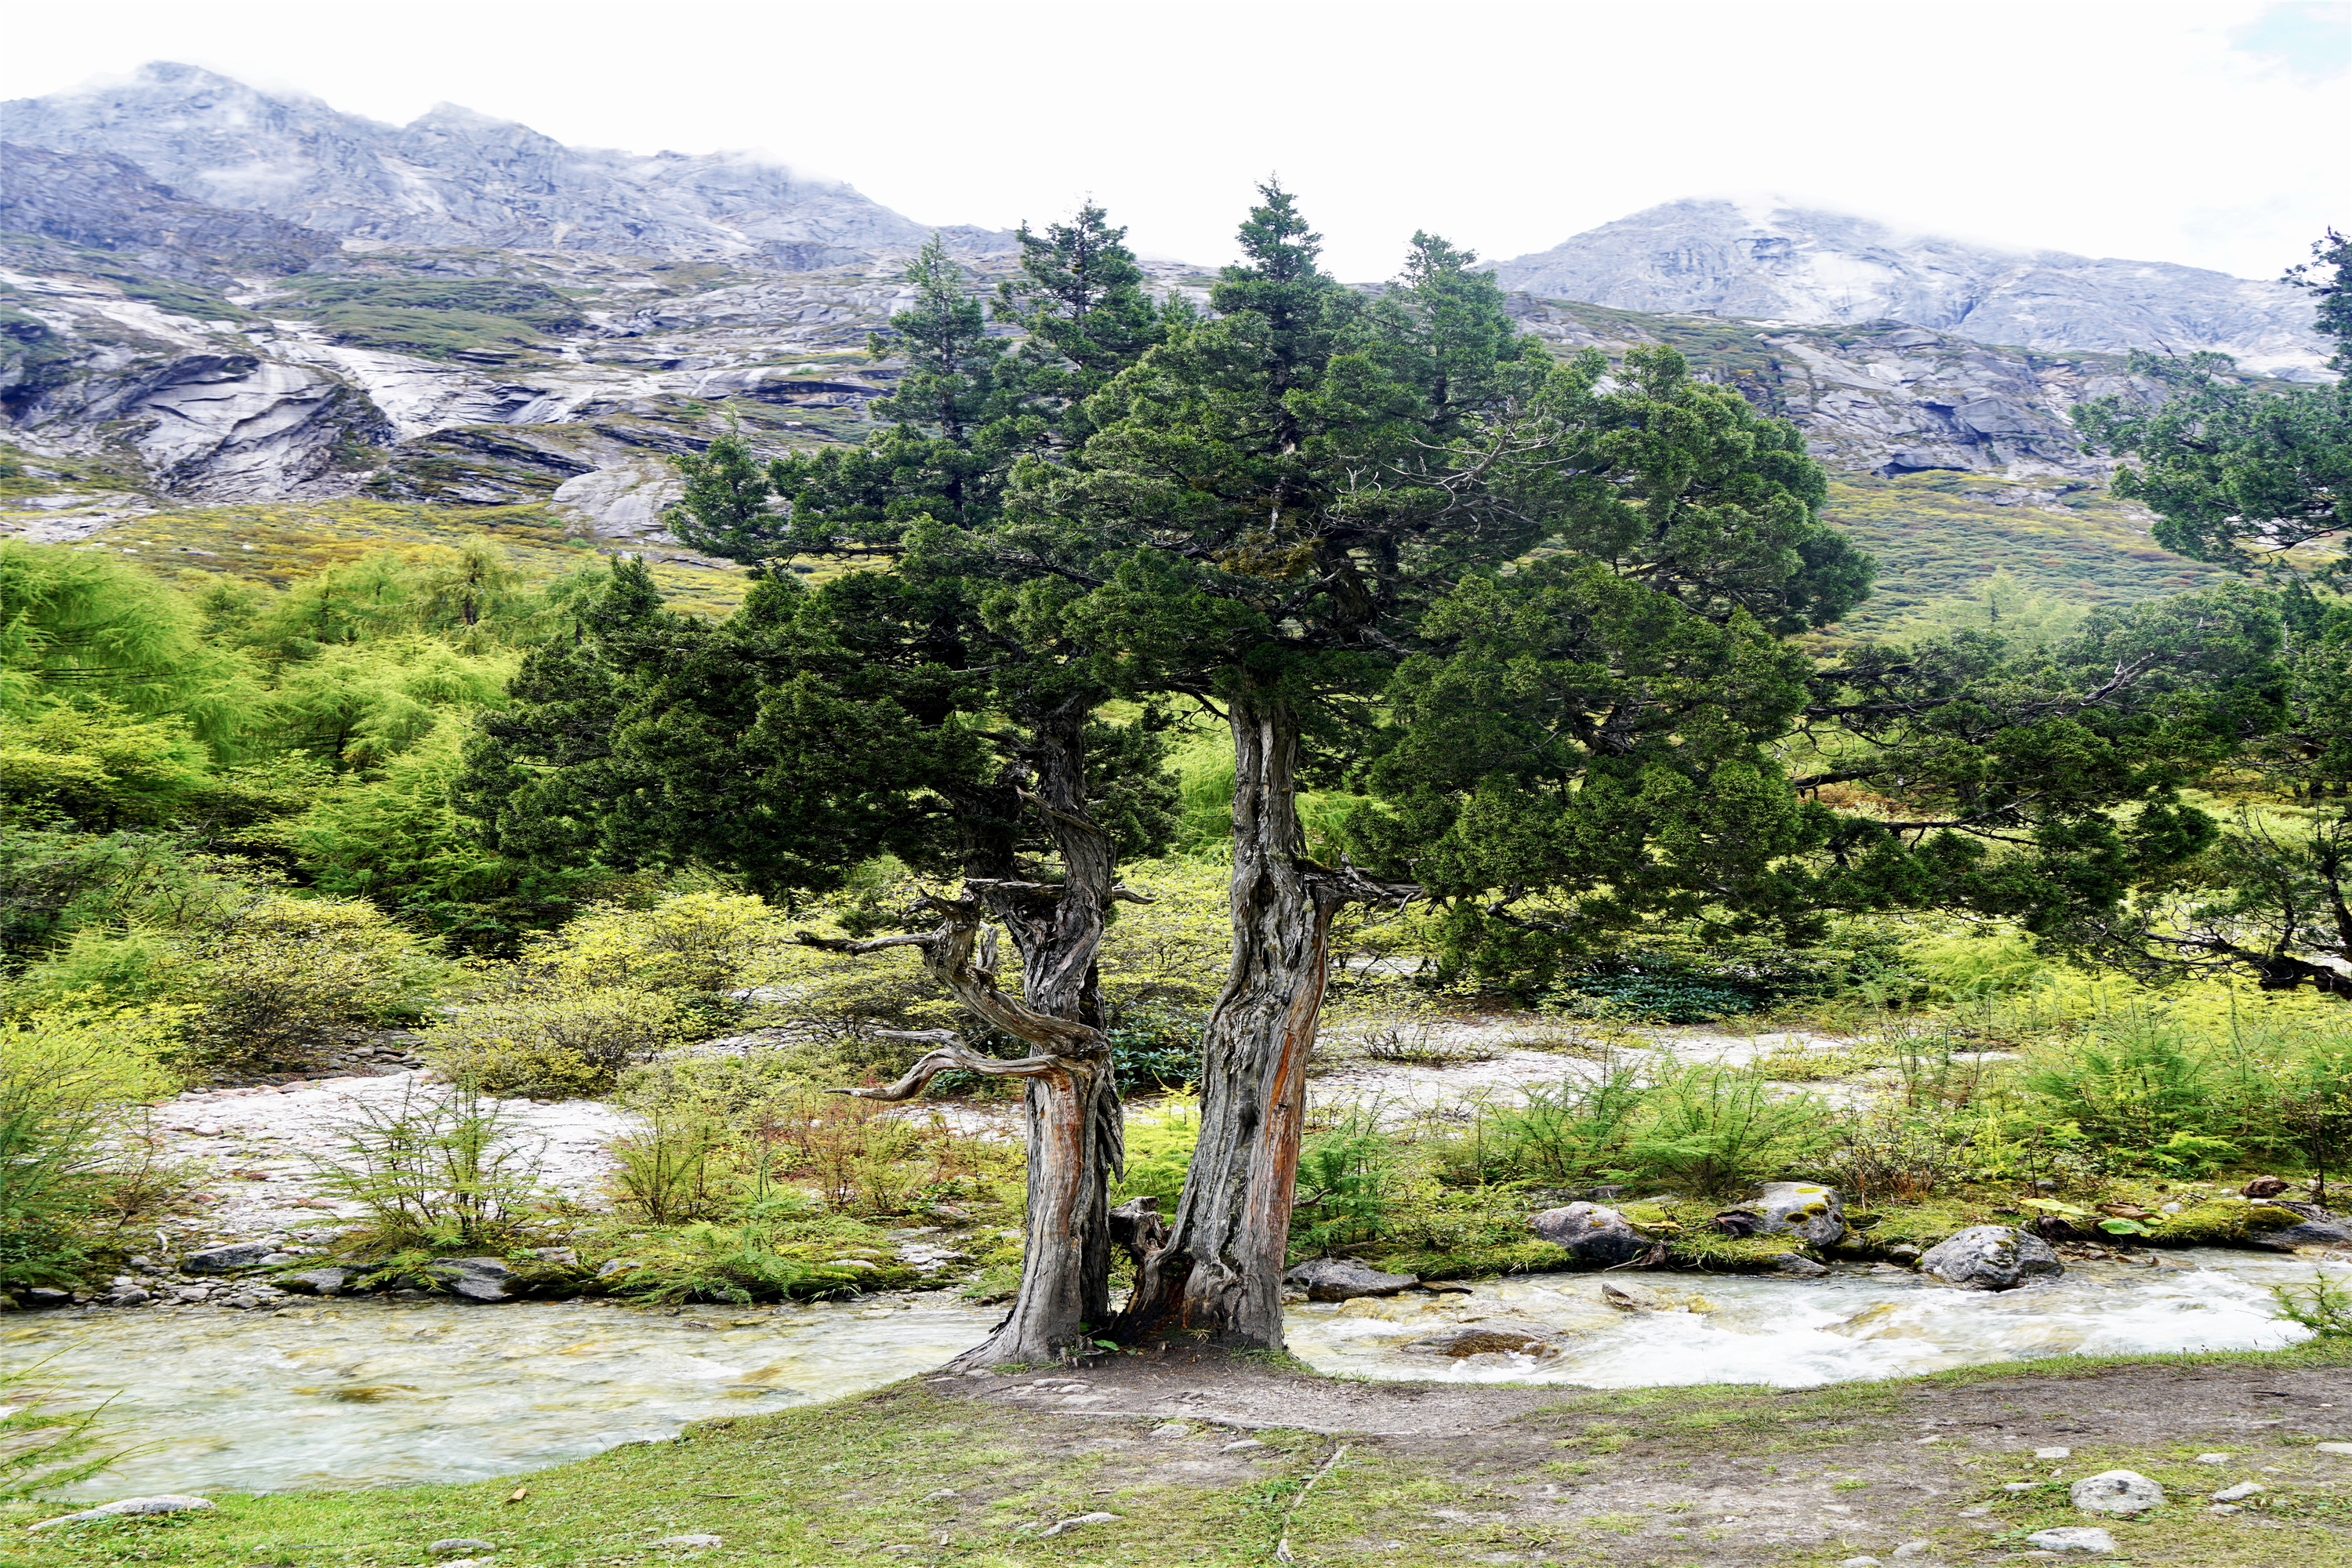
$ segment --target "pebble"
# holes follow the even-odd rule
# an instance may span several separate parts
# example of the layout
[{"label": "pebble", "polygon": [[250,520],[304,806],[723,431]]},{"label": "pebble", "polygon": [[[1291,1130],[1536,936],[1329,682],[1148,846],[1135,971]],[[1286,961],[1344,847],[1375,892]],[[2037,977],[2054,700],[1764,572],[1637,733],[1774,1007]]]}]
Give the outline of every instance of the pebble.
[{"label": "pebble", "polygon": [[1932,1553],[1936,1549],[1934,1542],[1922,1539],[1903,1542],[1894,1550],[1893,1556],[1899,1561],[1907,1561]]},{"label": "pebble", "polygon": [[2195,1457],[2194,1462],[2204,1465],[2219,1466],[2226,1463],[2234,1456],[2225,1453],[2206,1453]]},{"label": "pebble", "polygon": [[2261,1484],[2249,1481],[2241,1483],[2210,1494],[2210,1500],[2219,1503],[2233,1503],[2266,1490]]},{"label": "pebble", "polygon": [[2343,1456],[2352,1456],[2352,1443],[2326,1442],[2315,1445],[2315,1451],[2328,1454]]},{"label": "pebble", "polygon": [[2118,1513],[2138,1513],[2159,1506],[2166,1500],[2162,1487],[2153,1479],[2128,1470],[2109,1470],[2074,1481],[2069,1492],[2074,1508],[2082,1510]]},{"label": "pebble", "polygon": [[2021,1493],[2036,1490],[2043,1483],[2036,1482],[2004,1482],[2003,1490],[2011,1493]]},{"label": "pebble", "polygon": [[960,1497],[960,1492],[951,1489],[942,1489],[926,1495],[922,1500],[929,1501]]},{"label": "pebble", "polygon": [[1840,1563],[1839,1568],[1884,1568],[1881,1560],[1874,1556],[1859,1556],[1844,1560]]},{"label": "pebble", "polygon": [[1248,1438],[1224,1445],[1220,1451],[1225,1453],[1230,1453],[1263,1447],[1266,1446],[1259,1439]]},{"label": "pebble", "polygon": [[2223,1516],[2238,1514],[2244,1510],[2238,1504],[2212,1504],[2205,1510],[2210,1514]]},{"label": "pebble", "polygon": [[2089,1527],[2060,1527],[2033,1532],[2025,1539],[2031,1545],[2057,1552],[2080,1552],[2089,1553],[2113,1552],[2116,1549],[2114,1538],[2106,1530]]},{"label": "pebble", "polygon": [[26,1527],[31,1531],[41,1531],[70,1523],[114,1517],[159,1514],[193,1510],[211,1510],[215,1506],[206,1499],[175,1494],[161,1494],[119,1500],[75,1513],[57,1517]]},{"label": "pebble", "polygon": [[651,1543],[655,1547],[688,1548],[698,1549],[715,1548],[722,1545],[722,1538],[715,1534],[702,1533],[688,1533],[658,1539]]},{"label": "pebble", "polygon": [[1055,1536],[1077,1526],[1118,1521],[1123,1517],[1109,1512],[1091,1512],[1084,1515],[1065,1519],[1040,1531],[1033,1539],[1045,1539]]},{"label": "pebble", "polygon": [[1192,1429],[1187,1423],[1181,1421],[1170,1421],[1155,1426],[1147,1435],[1153,1437],[1179,1437],[1190,1436]]},{"label": "pebble", "polygon": [[2037,1459],[2063,1459],[2071,1457],[2071,1448],[2063,1447],[2035,1448],[2032,1456]]}]

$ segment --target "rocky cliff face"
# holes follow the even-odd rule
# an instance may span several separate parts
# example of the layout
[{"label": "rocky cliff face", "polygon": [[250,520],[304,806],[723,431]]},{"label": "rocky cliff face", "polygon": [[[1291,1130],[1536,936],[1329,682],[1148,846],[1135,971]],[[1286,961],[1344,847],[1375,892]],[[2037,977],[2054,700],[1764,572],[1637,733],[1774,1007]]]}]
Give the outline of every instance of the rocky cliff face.
[{"label": "rocky cliff face", "polygon": [[1497,273],[1506,288],[1645,312],[1709,312],[1724,317],[1805,324],[1891,321],[2025,349],[2121,354],[2136,348],[2174,353],[2213,350],[2232,354],[2249,370],[2303,378],[2315,376],[2329,351],[2311,330],[2311,297],[2288,286],[2163,263],[2091,258],[2054,252],[2012,253],[1940,238],[1902,236],[1867,219],[1787,208],[1747,211],[1729,202],[1692,200],[1662,205],[1578,236],[1551,249],[1502,262]]},{"label": "rocky cliff face", "polygon": [[187,200],[151,178],[128,160],[109,153],[64,153],[0,142],[0,233],[36,237],[97,250],[121,253],[143,268],[165,276],[209,281],[230,270],[286,275],[300,271],[341,250],[335,237],[261,214],[229,210]]},{"label": "rocky cliff face", "polygon": [[[797,268],[842,263],[917,245],[931,231],[840,184],[805,179],[783,166],[733,153],[651,155],[569,147],[520,125],[446,104],[402,128],[340,111],[313,98],[271,95],[193,66],[154,62],[129,83],[0,104],[0,137],[35,149],[120,156],[191,201],[271,216],[346,240],[403,246],[476,246],[566,248],[678,259],[752,261]],[[975,254],[1010,247],[1008,235],[954,228],[950,240]]]}]

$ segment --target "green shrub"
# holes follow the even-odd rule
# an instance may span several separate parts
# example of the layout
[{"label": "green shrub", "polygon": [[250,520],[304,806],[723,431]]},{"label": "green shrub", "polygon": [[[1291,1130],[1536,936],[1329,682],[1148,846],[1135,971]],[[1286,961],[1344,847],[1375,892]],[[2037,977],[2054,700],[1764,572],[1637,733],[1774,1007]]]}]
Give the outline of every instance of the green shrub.
[{"label": "green shrub", "polygon": [[333,1048],[363,1039],[381,1027],[415,1019],[446,973],[425,942],[369,903],[267,895],[205,921],[168,940],[163,963],[165,996],[193,1007],[182,1026],[184,1058],[195,1068],[236,1069],[308,1065]]},{"label": "green shrub", "polygon": [[112,1163],[104,1142],[127,1108],[170,1092],[176,1081],[156,1060],[169,1038],[169,1015],[119,1012],[70,1018],[36,1017],[0,1026],[0,1288],[74,1285],[90,1262],[90,1250],[114,1226],[108,1201]]},{"label": "green shrub", "polygon": [[443,1075],[486,1093],[567,1099],[599,1094],[613,1089],[624,1069],[679,1041],[677,999],[631,987],[504,970],[479,993],[423,1027],[423,1051]]},{"label": "green shrub", "polygon": [[1604,1061],[1597,1078],[1565,1079],[1557,1089],[1531,1088],[1518,1105],[1486,1105],[1464,1134],[1440,1141],[1442,1162],[1452,1156],[1456,1180],[1517,1179],[1563,1185],[1621,1175],[1630,1163],[1630,1140],[1651,1091],[1632,1061],[1614,1058]]},{"label": "green shrub", "polygon": [[362,1205],[362,1224],[344,1242],[355,1255],[397,1259],[403,1255],[499,1252],[539,1238],[542,1229],[541,1180],[542,1142],[527,1132],[511,1112],[460,1085],[446,1090],[410,1089],[396,1105],[362,1104],[336,1129],[334,1149],[313,1159],[318,1184],[325,1193]]},{"label": "green shrub", "polygon": [[1667,1074],[1650,1090],[1642,1121],[1629,1140],[1628,1155],[1633,1173],[1644,1178],[1687,1185],[1706,1194],[1731,1193],[1812,1163],[1831,1146],[1836,1119],[1832,1107],[1807,1094],[1776,1098],[1763,1079],[1744,1069],[1696,1065]]},{"label": "green shrub", "polygon": [[583,1256],[591,1258],[600,1250],[623,1266],[602,1278],[611,1293],[659,1304],[697,1300],[742,1302],[780,1298],[840,1295],[915,1283],[915,1272],[898,1258],[887,1232],[835,1214],[767,1215],[731,1225],[706,1223],[620,1237]]}]

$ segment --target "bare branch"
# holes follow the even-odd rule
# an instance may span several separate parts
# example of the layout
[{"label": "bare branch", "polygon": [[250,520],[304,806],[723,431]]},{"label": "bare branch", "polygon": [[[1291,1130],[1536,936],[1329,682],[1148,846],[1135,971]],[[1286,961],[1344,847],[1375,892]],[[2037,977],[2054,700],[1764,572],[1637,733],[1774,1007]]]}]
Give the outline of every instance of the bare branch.
[{"label": "bare branch", "polygon": [[986,1076],[1038,1077],[1066,1069],[1068,1064],[1061,1058],[1049,1055],[1008,1059],[987,1056],[975,1050],[949,1031],[877,1031],[889,1038],[937,1040],[939,1046],[918,1059],[898,1081],[880,1089],[840,1088],[826,1091],[884,1102],[902,1102],[919,1096],[934,1077],[946,1070],[968,1070]]}]

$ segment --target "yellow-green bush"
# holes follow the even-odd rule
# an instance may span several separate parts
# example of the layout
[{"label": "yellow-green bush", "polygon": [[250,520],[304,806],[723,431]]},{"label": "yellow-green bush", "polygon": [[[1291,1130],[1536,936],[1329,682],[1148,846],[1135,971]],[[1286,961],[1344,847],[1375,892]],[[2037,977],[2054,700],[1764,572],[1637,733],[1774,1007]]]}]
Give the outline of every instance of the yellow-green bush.
[{"label": "yellow-green bush", "polygon": [[563,975],[509,976],[424,1027],[425,1054],[446,1077],[488,1092],[560,1099],[600,1093],[612,1088],[623,1069],[678,1041],[680,1009],[677,998],[627,985],[597,984]]},{"label": "yellow-green bush", "polygon": [[160,1061],[172,1039],[173,1014],[150,1010],[119,1009],[71,1016],[37,1016],[0,1027],[0,1288],[76,1283],[121,1209],[108,1203],[114,1176],[104,1137],[129,1107],[170,1092],[178,1081]]},{"label": "yellow-green bush", "polygon": [[136,924],[118,933],[85,928],[60,953],[28,970],[9,994],[16,1012],[102,1012],[127,1005],[152,1004],[172,1008],[176,1020],[173,1060],[194,1071],[238,1071],[302,1066],[384,1026],[411,1020],[426,1005],[447,969],[428,944],[366,902],[251,892],[226,900],[214,888],[174,925]]},{"label": "yellow-green bush", "polygon": [[528,949],[524,963],[576,981],[657,992],[718,993],[763,983],[793,946],[790,922],[756,897],[705,890],[667,898],[645,910],[598,904]]}]

